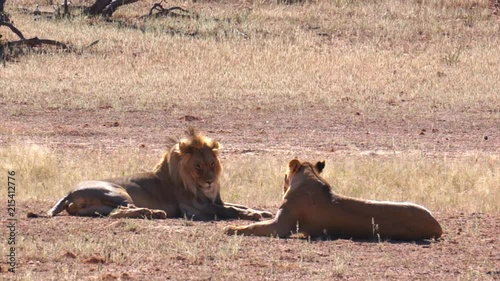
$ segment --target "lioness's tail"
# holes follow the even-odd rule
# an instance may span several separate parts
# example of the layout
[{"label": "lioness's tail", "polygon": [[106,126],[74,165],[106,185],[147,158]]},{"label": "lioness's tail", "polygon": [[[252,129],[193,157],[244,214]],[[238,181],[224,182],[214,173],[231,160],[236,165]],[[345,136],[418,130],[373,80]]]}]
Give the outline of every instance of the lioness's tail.
[{"label": "lioness's tail", "polygon": [[56,203],[47,213],[48,217],[52,217],[66,209],[69,203],[69,198],[71,194],[68,194],[65,196]]}]

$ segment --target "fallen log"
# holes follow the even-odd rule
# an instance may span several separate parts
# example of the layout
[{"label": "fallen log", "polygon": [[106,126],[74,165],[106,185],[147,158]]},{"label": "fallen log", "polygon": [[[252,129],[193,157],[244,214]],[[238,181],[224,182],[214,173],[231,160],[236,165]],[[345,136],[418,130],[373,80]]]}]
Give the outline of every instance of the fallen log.
[{"label": "fallen log", "polygon": [[13,54],[14,50],[20,50],[20,48],[25,47],[29,49],[32,49],[36,47],[40,47],[44,45],[53,46],[57,48],[66,52],[71,52],[80,51],[84,49],[88,48],[100,42],[97,40],[86,46],[82,48],[76,48],[72,46],[59,41],[48,39],[41,39],[37,37],[33,37],[27,39],[20,30],[15,27],[12,23],[7,21],[3,19],[0,19],[0,26],[6,26],[14,33],[19,37],[19,40],[9,41],[4,42],[0,44],[0,61],[5,67],[5,62],[9,56],[7,51]]},{"label": "fallen log", "polygon": [[10,49],[21,46],[34,47],[38,47],[42,45],[50,45],[65,50],[71,50],[72,48],[61,42],[53,40],[47,39],[40,39],[37,37],[33,37],[33,38],[17,40],[18,41],[9,41],[4,44]]}]

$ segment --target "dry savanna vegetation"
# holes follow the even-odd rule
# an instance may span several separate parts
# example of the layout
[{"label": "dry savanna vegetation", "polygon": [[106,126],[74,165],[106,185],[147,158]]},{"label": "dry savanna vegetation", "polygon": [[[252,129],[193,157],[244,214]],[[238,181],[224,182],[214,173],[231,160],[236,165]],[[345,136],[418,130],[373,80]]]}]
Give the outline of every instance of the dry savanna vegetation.
[{"label": "dry savanna vegetation", "polygon": [[[498,1],[480,0],[361,0],[316,0],[290,5],[273,1],[164,1],[164,7],[181,7],[187,11],[175,16],[145,18],[155,1],[141,1],[120,7],[110,18],[84,16],[76,7],[68,18],[34,16],[32,11],[54,12],[49,0],[7,0],[5,9],[13,23],[27,37],[49,38],[72,46],[70,52],[47,46],[7,51],[0,69],[0,163],[5,187],[7,170],[16,171],[16,273],[10,273],[6,257],[10,250],[6,226],[0,233],[0,280],[228,280],[336,279],[357,280],[495,280],[500,278],[500,50],[500,25]],[[222,227],[247,221],[195,222],[183,219],[156,221],[136,219],[76,218],[64,214],[51,219],[27,219],[27,212],[44,213],[79,180],[122,176],[152,169],[166,148],[167,137],[181,137],[188,126],[195,126],[222,143],[223,168],[222,195],[226,201],[276,211],[281,201],[282,183],[287,161],[296,156],[311,161],[326,159],[325,177],[337,193],[369,199],[416,202],[430,209],[443,226],[444,234],[439,241],[412,242],[228,237],[222,233]],[[9,29],[0,25],[0,43],[19,39]],[[2,219],[6,213],[7,187],[2,190]],[[73,6],[87,6],[95,1],[75,0]]]}]

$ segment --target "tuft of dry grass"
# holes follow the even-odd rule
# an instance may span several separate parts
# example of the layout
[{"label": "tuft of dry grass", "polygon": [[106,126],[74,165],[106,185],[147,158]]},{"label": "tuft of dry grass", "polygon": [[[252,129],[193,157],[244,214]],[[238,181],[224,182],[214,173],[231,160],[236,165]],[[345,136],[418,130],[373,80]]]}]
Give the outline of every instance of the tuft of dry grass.
[{"label": "tuft of dry grass", "polygon": [[446,211],[496,212],[500,210],[496,202],[500,197],[500,191],[496,187],[500,179],[498,175],[500,160],[497,156],[479,154],[458,159],[443,156],[431,159],[418,155],[401,155],[394,157],[376,157],[350,158],[330,163],[330,169],[326,168],[325,177],[338,193],[367,199],[414,202],[426,206],[431,210]]}]

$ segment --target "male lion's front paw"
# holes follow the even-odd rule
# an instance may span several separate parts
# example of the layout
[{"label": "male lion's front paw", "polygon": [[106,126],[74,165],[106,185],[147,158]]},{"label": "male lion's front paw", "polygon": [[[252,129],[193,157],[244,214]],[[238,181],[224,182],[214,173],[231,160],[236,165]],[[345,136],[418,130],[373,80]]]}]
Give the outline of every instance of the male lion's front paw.
[{"label": "male lion's front paw", "polygon": [[257,221],[261,220],[264,216],[263,215],[261,212],[253,212],[249,214],[249,219]]},{"label": "male lion's front paw", "polygon": [[166,219],[167,217],[167,213],[165,211],[159,210],[152,210],[153,214],[152,212],[152,218],[155,219]]},{"label": "male lion's front paw", "polygon": [[274,215],[270,212],[266,211],[262,211],[261,214],[262,217],[265,218],[272,218],[273,216]]},{"label": "male lion's front paw", "polygon": [[238,227],[234,226],[228,226],[223,229],[223,230],[225,234],[230,235],[236,235],[238,232]]},{"label": "male lion's front paw", "polygon": [[153,211],[149,209],[145,208],[137,208],[135,209],[131,209],[126,211],[126,213],[132,215],[130,216],[134,216],[136,215],[139,217],[150,219],[151,219],[153,215]]}]

